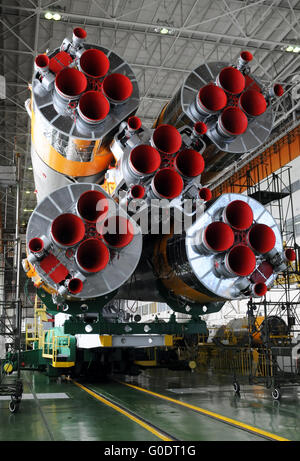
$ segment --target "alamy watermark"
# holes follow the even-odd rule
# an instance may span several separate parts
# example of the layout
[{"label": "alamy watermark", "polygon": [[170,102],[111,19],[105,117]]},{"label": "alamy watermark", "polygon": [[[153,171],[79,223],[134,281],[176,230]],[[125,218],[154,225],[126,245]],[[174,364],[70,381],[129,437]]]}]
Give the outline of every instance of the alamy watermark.
[{"label": "alamy watermark", "polygon": [[126,220],[114,219],[114,217],[126,217],[131,224],[137,224],[137,226],[133,225],[134,230],[143,234],[149,234],[153,235],[164,234],[168,234],[172,231],[173,234],[181,234],[186,231],[193,223],[198,218],[204,213],[203,200],[187,199],[170,204],[170,201],[166,199],[136,199],[128,200],[127,194],[121,191],[117,202],[113,200],[100,200],[97,204],[97,211],[102,212],[96,224],[97,233],[103,234],[107,232],[111,234],[124,234],[128,233],[128,224]]}]

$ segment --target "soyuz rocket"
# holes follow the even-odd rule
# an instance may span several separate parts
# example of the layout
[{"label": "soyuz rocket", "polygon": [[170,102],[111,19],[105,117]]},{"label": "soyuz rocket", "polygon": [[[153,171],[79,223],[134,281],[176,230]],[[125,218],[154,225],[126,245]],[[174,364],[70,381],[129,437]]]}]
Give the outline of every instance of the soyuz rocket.
[{"label": "soyuz rocket", "polygon": [[273,217],[262,204],[250,197],[240,194],[224,194],[213,200],[209,185],[222,175],[223,169],[240,156],[261,146],[270,135],[273,126],[272,101],[284,93],[279,84],[266,88],[251,72],[252,53],[243,50],[237,62],[206,62],[189,73],[181,87],[157,117],[152,128],[147,128],[136,114],[139,106],[139,90],[137,80],[131,67],[113,51],[88,42],[86,30],[76,27],[71,40],[65,38],[59,49],[36,56],[31,88],[31,98],[25,103],[31,118],[31,154],[37,198],[37,205],[29,220],[26,235],[27,257],[23,262],[25,270],[36,286],[50,294],[59,311],[65,304],[79,301],[88,305],[90,300],[101,300],[101,306],[112,300],[165,301],[174,311],[194,315],[203,315],[220,310],[226,301],[264,296],[274,283],[277,276],[295,256],[293,250],[284,248],[279,229]]}]

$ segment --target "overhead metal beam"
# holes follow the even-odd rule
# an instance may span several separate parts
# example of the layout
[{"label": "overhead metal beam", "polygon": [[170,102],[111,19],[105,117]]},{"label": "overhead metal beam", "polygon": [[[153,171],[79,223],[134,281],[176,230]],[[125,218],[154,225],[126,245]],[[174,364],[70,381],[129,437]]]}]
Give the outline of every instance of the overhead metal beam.
[{"label": "overhead metal beam", "polygon": [[[172,27],[172,30],[176,33],[180,33],[181,38],[187,38],[192,40],[196,37],[203,37],[222,38],[227,40],[229,45],[234,46],[232,40],[238,41],[242,44],[252,42],[260,45],[265,44],[267,49],[268,46],[276,46],[280,48],[283,46],[288,46],[290,42],[280,42],[273,40],[268,40],[260,39],[255,36],[250,36],[244,37],[199,30],[199,26],[204,24],[221,18],[230,14],[229,12],[198,23],[181,27]],[[152,29],[153,33],[157,35],[154,31],[158,24],[154,23],[149,23],[105,18],[97,16],[84,15],[70,12],[63,12],[64,18],[74,19],[81,23],[85,20],[85,25],[92,25],[96,22],[99,28],[99,22],[105,24],[112,26],[115,31],[116,25],[122,26],[118,29],[120,30],[132,32],[140,32],[150,34]],[[36,9],[10,5],[0,4],[0,7],[4,8],[8,10],[22,11],[30,13],[36,12]],[[265,1],[266,0],[261,0],[241,8],[239,10],[240,11],[246,8],[253,7]],[[40,14],[44,14],[47,10],[47,8],[40,8]],[[164,38],[167,40],[173,36],[167,34]],[[125,28],[126,26],[131,28],[129,30]],[[231,10],[233,13],[238,10]]]}]

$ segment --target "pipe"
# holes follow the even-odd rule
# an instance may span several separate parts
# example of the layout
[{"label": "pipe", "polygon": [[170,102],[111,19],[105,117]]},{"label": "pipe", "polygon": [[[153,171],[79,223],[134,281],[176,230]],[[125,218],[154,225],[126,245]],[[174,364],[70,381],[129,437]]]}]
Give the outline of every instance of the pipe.
[{"label": "pipe", "polygon": [[226,67],[221,70],[216,79],[216,84],[220,87],[226,92],[232,94],[240,94],[244,90],[245,86],[245,79],[242,73],[237,69],[233,67]]},{"label": "pipe", "polygon": [[78,248],[76,255],[76,260],[78,265],[84,272],[89,273],[95,273],[100,271],[104,269],[107,265],[109,261],[110,255],[109,251],[105,244],[101,241],[95,238],[89,238],[82,242]]},{"label": "pipe", "polygon": [[60,96],[64,99],[70,100],[79,99],[82,93],[86,90],[87,84],[87,80],[84,74],[78,70],[74,68],[68,68],[68,67],[61,70],[57,75],[55,79],[55,88],[59,96]]},{"label": "pipe", "polygon": [[79,63],[80,70],[88,77],[95,79],[98,79],[106,75],[108,71],[110,66],[110,62],[105,53],[98,49],[90,48],[83,52],[80,58]]},{"label": "pipe", "polygon": [[210,224],[205,228],[203,232],[197,234],[195,244],[196,250],[200,253],[214,252],[217,253],[225,251],[229,249],[233,245],[234,241],[234,234],[231,228],[226,224],[220,221],[215,221]]},{"label": "pipe", "polygon": [[68,288],[69,292],[73,294],[77,294],[81,292],[83,287],[83,282],[79,278],[75,278],[75,277],[71,279],[70,280],[68,283]]},{"label": "pipe", "polygon": [[183,187],[183,181],[180,175],[176,171],[169,168],[163,168],[157,172],[153,179],[151,183],[151,187],[153,192],[156,197],[160,198],[173,199],[180,195],[182,191]]},{"label": "pipe", "polygon": [[141,176],[153,174],[159,167],[161,163],[161,158],[159,152],[153,147],[149,145],[145,145],[141,144],[143,145],[139,145],[132,150],[129,157],[129,164],[130,168],[135,175]]},{"label": "pipe", "polygon": [[212,193],[210,189],[205,187],[204,187],[199,190],[199,198],[205,201],[207,201],[211,200],[212,197]]},{"label": "pipe", "polygon": [[88,91],[82,95],[79,101],[78,108],[78,112],[81,118],[86,122],[90,124],[95,124],[100,122],[105,119],[110,109],[110,105],[108,101],[102,93],[98,91]]},{"label": "pipe", "polygon": [[254,270],[256,265],[256,259],[255,255],[251,249],[247,246],[243,244],[239,244],[234,246],[225,257],[224,262],[225,270],[234,275],[235,276],[247,276],[251,274]]},{"label": "pipe", "polygon": [[78,200],[77,205],[77,209],[78,213],[84,221],[90,223],[94,223],[101,219],[104,219],[107,214],[109,208],[107,199],[104,194],[99,191],[95,190],[89,190],[83,193],[82,193]]},{"label": "pipe", "polygon": [[223,218],[225,222],[235,229],[239,231],[249,229],[253,222],[253,213],[251,207],[245,202],[241,200],[235,200],[225,207],[223,213]]},{"label": "pipe", "polygon": [[242,110],[250,117],[254,117],[258,116],[262,114],[266,111],[267,106],[267,102],[262,93],[258,91],[253,89],[249,89],[242,94],[239,99],[239,105]]},{"label": "pipe", "polygon": [[114,73],[109,75],[104,78],[102,88],[105,95],[112,103],[124,103],[131,96],[133,89],[132,83],[128,77],[122,74],[118,73]]},{"label": "pipe", "polygon": [[203,172],[205,165],[204,159],[200,153],[193,149],[184,149],[177,154],[175,161],[175,166],[178,172],[183,176],[189,178],[193,178],[199,176]]},{"label": "pipe", "polygon": [[51,227],[51,235],[54,242],[59,246],[64,247],[69,246],[73,246],[79,243],[83,238],[85,234],[85,226],[82,220],[77,216],[73,214],[69,213],[65,213],[60,215],[53,220]]},{"label": "pipe", "polygon": [[176,153],[180,148],[182,144],[182,139],[180,134],[178,130],[173,126],[168,124],[164,124],[156,128],[152,136],[152,142],[155,148],[162,153],[171,155]]},{"label": "pipe", "polygon": [[242,110],[236,107],[227,107],[220,115],[218,119],[217,129],[219,134],[224,137],[230,137],[237,136],[242,134],[246,131],[248,124],[248,120],[246,116]]},{"label": "pipe", "polygon": [[125,247],[130,244],[134,236],[134,229],[132,225],[128,219],[124,217],[118,216],[113,216],[105,220],[102,230],[103,239],[109,247],[120,249]]},{"label": "pipe", "polygon": [[268,226],[264,224],[255,224],[250,230],[247,235],[247,241],[251,248],[258,253],[266,254],[274,248],[276,242],[276,238],[274,233],[272,229]]}]

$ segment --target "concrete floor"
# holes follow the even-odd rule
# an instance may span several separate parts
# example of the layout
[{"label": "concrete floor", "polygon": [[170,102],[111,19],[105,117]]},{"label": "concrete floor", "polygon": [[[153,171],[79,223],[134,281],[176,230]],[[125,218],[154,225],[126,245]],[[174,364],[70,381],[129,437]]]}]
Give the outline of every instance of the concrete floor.
[{"label": "concrete floor", "polygon": [[[83,385],[125,408],[181,441],[252,441],[265,440],[259,431],[266,431],[276,436],[295,441],[300,440],[300,389],[296,387],[284,389],[281,401],[273,401],[269,389],[257,385],[241,384],[240,397],[233,392],[232,377],[218,374],[149,369],[144,371],[137,377],[116,377],[119,380],[142,387],[176,400],[218,414],[221,419],[215,419],[186,407],[155,397],[112,380],[85,383],[81,381]],[[24,392],[18,413],[12,414],[8,408],[9,398],[0,397],[0,441],[8,441],[160,441],[156,435],[138,423],[98,400],[71,382],[59,382],[38,372],[22,371]],[[227,418],[249,425],[255,430],[250,432],[224,421]],[[14,378],[13,374],[5,380]]]}]

